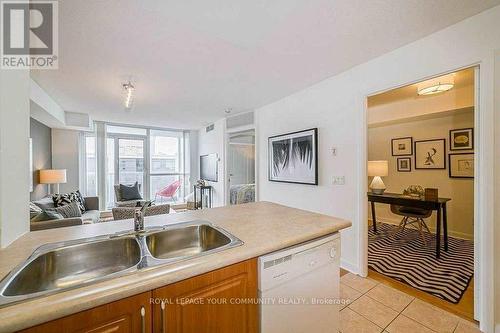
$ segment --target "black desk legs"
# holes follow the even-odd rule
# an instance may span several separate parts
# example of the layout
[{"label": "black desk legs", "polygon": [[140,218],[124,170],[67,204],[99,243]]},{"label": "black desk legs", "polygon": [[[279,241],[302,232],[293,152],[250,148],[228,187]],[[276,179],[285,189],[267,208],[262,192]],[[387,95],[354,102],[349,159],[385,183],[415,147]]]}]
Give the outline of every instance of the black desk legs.
[{"label": "black desk legs", "polygon": [[443,214],[443,225],[444,243],[444,249],[447,253],[448,249],[448,239],[447,220],[447,215],[446,204],[445,202],[442,206]]},{"label": "black desk legs", "polygon": [[374,233],[377,233],[377,229],[376,222],[377,224],[376,217],[375,208],[375,204],[372,200],[371,203],[371,207],[372,217],[373,229]]},{"label": "black desk legs", "polygon": [[441,207],[439,207],[437,211],[436,228],[436,258],[439,258],[440,256],[440,250],[441,232]]}]

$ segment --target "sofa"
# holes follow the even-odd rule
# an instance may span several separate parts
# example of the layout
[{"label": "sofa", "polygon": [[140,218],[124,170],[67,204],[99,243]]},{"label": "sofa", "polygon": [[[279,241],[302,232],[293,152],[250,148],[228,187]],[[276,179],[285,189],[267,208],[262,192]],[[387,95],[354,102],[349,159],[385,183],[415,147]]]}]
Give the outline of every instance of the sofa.
[{"label": "sofa", "polygon": [[[86,211],[82,215],[81,217],[68,218],[53,220],[30,222],[30,230],[33,231],[41,230],[64,227],[86,224],[98,223],[100,218],[99,203],[98,197],[85,197],[85,207]],[[51,209],[55,208],[54,201],[53,203],[52,197],[49,196],[42,199],[35,201],[31,202],[43,210],[47,209]]]}]

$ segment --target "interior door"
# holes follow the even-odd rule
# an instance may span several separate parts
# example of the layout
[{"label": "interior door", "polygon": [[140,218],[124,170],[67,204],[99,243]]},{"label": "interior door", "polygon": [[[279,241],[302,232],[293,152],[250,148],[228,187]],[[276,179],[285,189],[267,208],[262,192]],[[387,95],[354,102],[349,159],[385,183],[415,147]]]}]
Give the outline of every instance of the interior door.
[{"label": "interior door", "polygon": [[229,172],[230,182],[232,185],[249,184],[254,183],[255,176],[254,175],[254,145],[245,145],[234,143],[230,143],[229,152]]},{"label": "interior door", "polygon": [[[229,188],[227,193],[231,196],[231,190],[235,190],[234,186],[238,185],[255,184],[255,135],[254,130],[231,134],[228,141],[227,158],[228,184]],[[230,197],[228,202],[231,202]]]},{"label": "interior door", "polygon": [[145,150],[146,144],[145,139],[141,138],[118,138],[116,147],[117,153],[115,153],[116,156],[118,183],[128,185],[134,184],[137,181],[140,185],[140,191],[143,197],[148,194],[145,190],[147,171],[145,164],[146,158]]}]

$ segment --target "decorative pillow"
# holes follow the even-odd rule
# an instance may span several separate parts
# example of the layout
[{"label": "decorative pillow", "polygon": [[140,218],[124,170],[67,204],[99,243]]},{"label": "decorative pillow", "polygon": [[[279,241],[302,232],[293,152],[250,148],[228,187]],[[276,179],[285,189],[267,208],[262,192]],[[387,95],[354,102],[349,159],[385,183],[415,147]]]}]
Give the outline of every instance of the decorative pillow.
[{"label": "decorative pillow", "polygon": [[30,215],[30,219],[31,219],[42,213],[43,211],[42,209],[32,202],[29,203]]},{"label": "decorative pillow", "polygon": [[74,201],[66,205],[58,207],[55,208],[54,211],[60,214],[65,218],[81,217],[82,215],[77,201]]},{"label": "decorative pillow", "polygon": [[[79,208],[80,208],[82,213],[84,213],[86,210],[85,200],[83,196],[79,190],[73,193],[76,193],[78,201],[79,201]],[[82,210],[83,208],[83,212]]]},{"label": "decorative pillow", "polygon": [[139,190],[138,182],[135,182],[135,184],[130,186],[120,184],[120,190],[121,198],[123,201],[134,200],[141,200],[142,196],[140,195]]},{"label": "decorative pillow", "polygon": [[29,221],[33,222],[37,222],[53,220],[62,219],[64,218],[61,214],[55,211],[47,210],[45,211],[43,211],[39,214],[34,217]]},{"label": "decorative pillow", "polygon": [[61,207],[69,204],[73,202],[76,202],[81,213],[85,213],[85,204],[82,196],[79,190],[77,190],[77,191],[69,193],[63,194],[56,194],[52,196],[54,203],[55,207]]}]

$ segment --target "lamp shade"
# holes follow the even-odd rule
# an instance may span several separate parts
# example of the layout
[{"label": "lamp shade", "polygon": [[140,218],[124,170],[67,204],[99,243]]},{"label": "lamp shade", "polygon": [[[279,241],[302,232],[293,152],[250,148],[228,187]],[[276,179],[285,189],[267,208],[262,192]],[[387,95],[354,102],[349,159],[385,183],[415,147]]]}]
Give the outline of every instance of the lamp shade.
[{"label": "lamp shade", "polygon": [[67,182],[66,173],[66,169],[47,169],[45,170],[40,170],[40,183],[43,184],[56,184],[65,183]]},{"label": "lamp shade", "polygon": [[388,175],[388,161],[368,161],[368,176],[373,177],[378,176],[382,177]]}]

